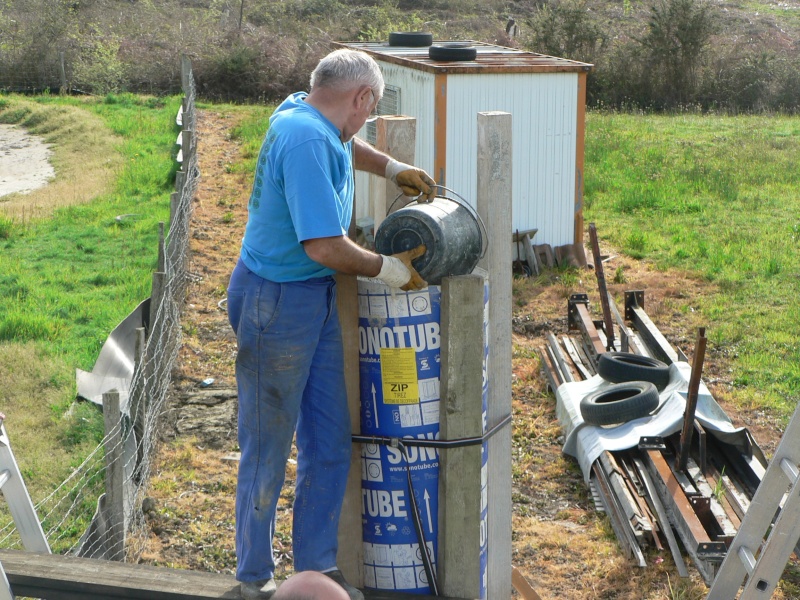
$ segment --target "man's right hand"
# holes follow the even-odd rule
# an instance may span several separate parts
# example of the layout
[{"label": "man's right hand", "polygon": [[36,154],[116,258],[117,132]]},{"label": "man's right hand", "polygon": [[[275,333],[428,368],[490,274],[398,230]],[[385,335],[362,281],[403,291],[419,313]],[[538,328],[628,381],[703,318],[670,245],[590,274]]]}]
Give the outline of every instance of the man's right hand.
[{"label": "man's right hand", "polygon": [[422,278],[412,265],[411,262],[425,254],[426,250],[426,245],[421,245],[413,249],[393,255],[392,256],[401,260],[410,273],[410,280],[400,288],[405,291],[419,290],[428,286],[427,282]]},{"label": "man's right hand", "polygon": [[417,272],[411,264],[411,262],[425,253],[426,248],[423,244],[413,249],[389,256],[383,255],[383,264],[380,272],[376,277],[391,287],[398,287],[405,291],[418,290],[427,287],[427,284]]}]

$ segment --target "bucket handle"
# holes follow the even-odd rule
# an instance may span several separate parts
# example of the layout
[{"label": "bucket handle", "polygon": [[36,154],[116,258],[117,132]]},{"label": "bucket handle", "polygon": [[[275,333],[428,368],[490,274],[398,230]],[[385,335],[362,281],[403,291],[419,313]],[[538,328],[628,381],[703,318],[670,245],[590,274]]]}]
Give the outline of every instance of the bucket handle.
[{"label": "bucket handle", "polygon": [[[447,196],[436,196],[454,202],[462,206],[467,209],[479,225],[482,236],[482,244],[480,258],[483,259],[488,249],[488,231],[482,219],[477,211],[459,194],[453,190],[442,185],[436,184],[430,187],[439,188],[455,196],[455,198],[451,198]],[[388,214],[399,199],[405,195],[402,191],[390,205],[387,211]],[[419,198],[421,195],[411,201],[420,204]]]}]

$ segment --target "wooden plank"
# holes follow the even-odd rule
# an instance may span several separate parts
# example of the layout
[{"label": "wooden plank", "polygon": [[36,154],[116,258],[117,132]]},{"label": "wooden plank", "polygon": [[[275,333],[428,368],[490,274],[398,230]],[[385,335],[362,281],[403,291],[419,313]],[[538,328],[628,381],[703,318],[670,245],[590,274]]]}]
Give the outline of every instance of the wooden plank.
[{"label": "wooden plank", "polygon": [[536,253],[534,249],[530,235],[526,234],[522,237],[522,241],[524,252],[528,265],[531,270],[531,273],[538,276],[540,273],[539,261]]},{"label": "wooden plank", "polygon": [[534,589],[517,568],[512,566],[512,584],[515,590],[526,600],[541,600],[541,597]]},{"label": "wooden plank", "polygon": [[[0,562],[5,570],[15,595],[53,600],[212,600],[240,600],[239,583],[230,575],[110,561],[14,550],[0,550]],[[427,595],[408,595],[394,592],[364,589],[365,600],[468,600],[451,597],[435,597]]]},{"label": "wooden plank", "polygon": [[108,599],[123,598],[148,600],[219,599],[240,599],[238,583],[233,576],[142,565],[137,565],[97,559],[9,550],[0,550],[0,559],[15,594],[52,600],[104,598]]},{"label": "wooden plank", "polygon": [[583,204],[584,180],[585,129],[587,72],[578,73],[578,87],[576,112],[575,177],[574,222],[574,244],[583,244],[584,227]]},{"label": "wooden plank", "polygon": [[554,361],[548,354],[545,348],[540,347],[538,350],[541,367],[548,382],[551,391],[554,395],[557,389],[563,382],[558,371]]},{"label": "wooden plank", "polygon": [[[448,440],[483,436],[482,388],[484,353],[484,277],[476,275],[444,278],[441,290],[441,335],[440,438]],[[439,452],[439,527],[437,568],[440,591],[446,590],[449,595],[480,596],[480,572],[482,485],[485,476],[482,472],[482,444],[448,449]]]},{"label": "wooden plank", "polygon": [[592,373],[587,369],[580,356],[575,346],[569,336],[563,335],[562,338],[562,343],[567,353],[584,379],[588,379],[592,377]]},{"label": "wooden plank", "polygon": [[[361,488],[361,444],[353,444],[351,452],[351,464],[344,501],[340,517],[338,534],[339,548],[336,562],[348,581],[357,586],[364,585],[363,543],[353,543],[354,532],[358,532],[359,541],[362,529],[361,516],[362,499]],[[352,432],[360,432],[360,387],[359,362],[357,277],[349,275],[337,274],[337,300],[344,352],[345,376]]]}]

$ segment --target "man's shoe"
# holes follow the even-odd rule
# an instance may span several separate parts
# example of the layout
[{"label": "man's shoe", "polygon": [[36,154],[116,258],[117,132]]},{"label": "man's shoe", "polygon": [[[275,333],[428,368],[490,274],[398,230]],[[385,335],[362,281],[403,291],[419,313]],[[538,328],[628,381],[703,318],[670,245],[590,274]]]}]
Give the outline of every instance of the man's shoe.
[{"label": "man's shoe", "polygon": [[364,600],[364,596],[362,592],[353,586],[346,582],[344,577],[340,570],[334,569],[336,570],[324,572],[324,574],[341,586],[347,593],[351,600]]},{"label": "man's shoe", "polygon": [[241,582],[240,587],[240,591],[241,597],[245,600],[266,600],[272,597],[277,592],[277,587],[273,578],[269,578],[271,579],[252,582]]}]

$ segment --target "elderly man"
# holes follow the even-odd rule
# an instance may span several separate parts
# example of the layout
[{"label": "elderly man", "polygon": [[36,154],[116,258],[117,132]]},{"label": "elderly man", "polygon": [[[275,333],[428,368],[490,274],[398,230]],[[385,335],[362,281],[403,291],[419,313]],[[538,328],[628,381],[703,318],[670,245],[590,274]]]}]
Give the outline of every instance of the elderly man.
[{"label": "elderly man", "polygon": [[380,278],[386,285],[406,289],[420,289],[426,285],[410,264],[425,251],[424,246],[396,256],[380,256],[357,245],[346,236],[353,210],[354,185],[353,167],[384,176],[399,185],[407,195],[433,196],[435,182],[422,170],[402,164],[354,137],[374,110],[384,91],[384,82],[377,63],[363,52],[342,48],[321,59],[311,76],[311,92],[291,94],[275,111],[259,155],[240,258],[232,274],[228,290],[228,314],[238,342],[236,369],[239,400],[238,434],[241,451],[236,498],[237,577],[245,600],[270,598],[275,592],[272,544],[278,500],[295,430],[298,453],[292,536],[295,570],[322,572],[342,586],[352,600],[364,599],[361,592],[346,582],[337,567],[337,529],[350,462],[351,434],[343,371],[343,351],[336,304],[335,272]]}]

